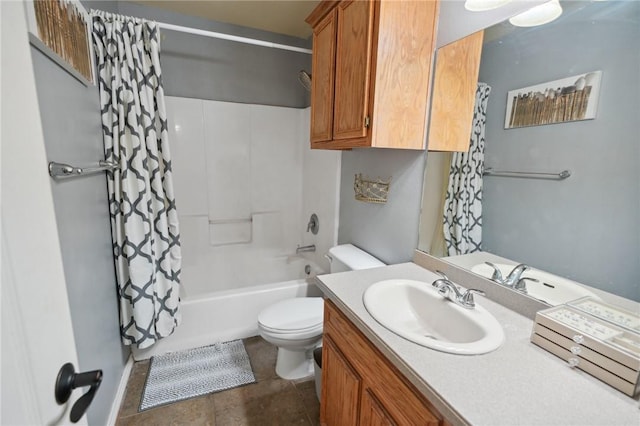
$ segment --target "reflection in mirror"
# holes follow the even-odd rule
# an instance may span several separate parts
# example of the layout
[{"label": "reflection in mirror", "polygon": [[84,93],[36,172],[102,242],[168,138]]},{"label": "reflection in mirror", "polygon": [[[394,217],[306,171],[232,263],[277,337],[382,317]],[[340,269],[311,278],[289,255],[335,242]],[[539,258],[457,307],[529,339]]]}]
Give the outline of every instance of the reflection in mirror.
[{"label": "reflection in mirror", "polygon": [[[541,291],[548,289],[549,274],[564,277],[569,287],[558,279],[558,288],[568,288],[577,283],[633,300],[640,301],[640,50],[640,1],[572,1],[563,3],[565,14],[552,23],[532,28],[517,28],[506,22],[485,30],[479,78],[487,87],[479,85],[472,135],[472,154],[428,152],[418,249],[473,270],[481,275],[494,276],[494,269],[483,262],[488,261],[509,268],[522,262],[536,269],[523,272],[522,278],[547,273],[541,280]],[[596,118],[588,120],[505,129],[508,91],[602,70]],[[507,171],[557,173],[569,169],[571,177],[561,180],[481,175],[486,168]],[[487,93],[486,116],[479,115]],[[559,303],[544,296],[537,297],[550,303]],[[574,89],[582,87],[582,81],[576,81]],[[533,289],[531,280],[523,287]]]}]

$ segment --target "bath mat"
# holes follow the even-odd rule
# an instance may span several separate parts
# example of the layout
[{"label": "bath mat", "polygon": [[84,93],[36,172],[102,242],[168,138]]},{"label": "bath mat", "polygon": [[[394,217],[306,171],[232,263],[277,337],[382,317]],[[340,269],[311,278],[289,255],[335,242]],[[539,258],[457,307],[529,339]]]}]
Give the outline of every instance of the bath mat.
[{"label": "bath mat", "polygon": [[219,343],[209,346],[161,355],[152,357],[149,368],[138,412],[159,406],[252,383],[256,381],[250,364],[248,355],[241,339],[229,342]]}]

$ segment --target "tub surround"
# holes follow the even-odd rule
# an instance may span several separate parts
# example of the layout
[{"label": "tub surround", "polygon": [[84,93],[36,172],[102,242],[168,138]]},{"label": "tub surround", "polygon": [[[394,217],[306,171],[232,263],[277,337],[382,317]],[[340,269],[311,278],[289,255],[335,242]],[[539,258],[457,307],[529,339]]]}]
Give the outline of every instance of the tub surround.
[{"label": "tub surround", "polygon": [[[436,274],[413,263],[405,263],[381,268],[318,276],[318,287],[388,359],[433,405],[447,421],[453,424],[527,424],[532,425],[573,424],[577,425],[600,424],[639,424],[638,398],[633,399],[581,371],[570,369],[565,362],[531,343],[529,340],[533,324],[532,320],[484,297],[477,297],[477,302],[494,315],[503,326],[506,338],[502,347],[488,354],[476,356],[462,356],[443,353],[419,346],[400,337],[377,323],[367,312],[362,301],[363,292],[374,282],[395,278],[425,281],[426,285],[438,278]],[[455,282],[463,286],[465,282]]]}]

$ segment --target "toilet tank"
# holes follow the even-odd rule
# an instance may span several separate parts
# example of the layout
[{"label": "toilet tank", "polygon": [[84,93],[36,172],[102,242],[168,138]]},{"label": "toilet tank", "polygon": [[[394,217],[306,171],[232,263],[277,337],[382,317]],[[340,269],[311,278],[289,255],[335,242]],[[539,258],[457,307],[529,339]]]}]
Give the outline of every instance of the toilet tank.
[{"label": "toilet tank", "polygon": [[330,272],[333,273],[372,268],[376,267],[385,266],[385,264],[368,253],[350,244],[343,244],[331,248],[327,256],[330,261]]}]

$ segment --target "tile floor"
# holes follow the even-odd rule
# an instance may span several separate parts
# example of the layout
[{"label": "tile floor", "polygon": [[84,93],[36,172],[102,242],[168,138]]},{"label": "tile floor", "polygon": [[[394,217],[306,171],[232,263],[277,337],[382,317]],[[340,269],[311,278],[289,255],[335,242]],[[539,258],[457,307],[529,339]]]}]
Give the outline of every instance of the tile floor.
[{"label": "tile floor", "polygon": [[138,408],[148,369],[149,361],[136,362],[133,367],[118,416],[116,426],[145,425],[207,425],[214,426],[311,425],[319,425],[319,403],[316,397],[314,380],[296,381],[289,381],[279,378],[275,373],[275,364],[277,348],[257,336],[245,339],[244,343],[256,376],[256,383],[151,409],[138,413]]}]

